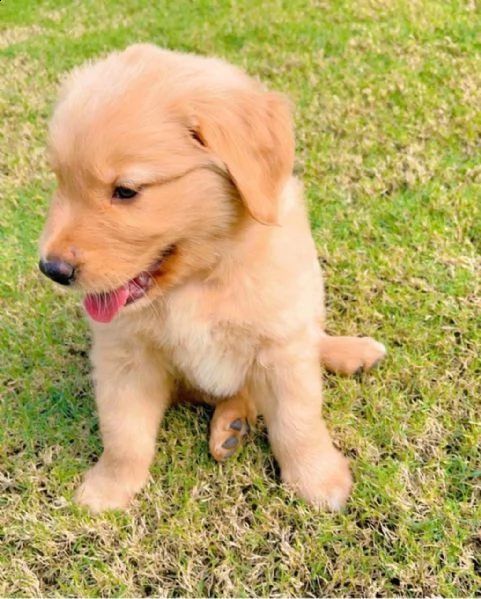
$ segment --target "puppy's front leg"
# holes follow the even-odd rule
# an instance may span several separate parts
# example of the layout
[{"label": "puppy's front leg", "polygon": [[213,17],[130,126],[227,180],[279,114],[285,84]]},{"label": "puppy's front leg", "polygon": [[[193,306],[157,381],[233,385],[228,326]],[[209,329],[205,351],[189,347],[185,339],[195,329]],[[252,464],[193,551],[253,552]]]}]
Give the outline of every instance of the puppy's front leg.
[{"label": "puppy's front leg", "polygon": [[98,463],[86,473],[84,480],[76,494],[76,501],[96,513],[108,509],[125,508],[136,493],[143,487],[149,476],[149,468],[154,456],[156,437],[159,423],[169,403],[171,386],[169,377],[159,361],[142,348],[114,346],[102,347],[98,342],[92,355],[95,368],[96,398],[104,451]]},{"label": "puppy's front leg", "polygon": [[273,452],[280,465],[282,479],[305,499],[316,507],[334,510],[341,509],[348,497],[353,483],[346,458],[334,447],[325,423],[321,416],[322,394],[317,345],[309,346],[309,342],[293,344],[287,347],[270,348],[260,359],[250,386],[250,391],[260,411],[264,415]]}]

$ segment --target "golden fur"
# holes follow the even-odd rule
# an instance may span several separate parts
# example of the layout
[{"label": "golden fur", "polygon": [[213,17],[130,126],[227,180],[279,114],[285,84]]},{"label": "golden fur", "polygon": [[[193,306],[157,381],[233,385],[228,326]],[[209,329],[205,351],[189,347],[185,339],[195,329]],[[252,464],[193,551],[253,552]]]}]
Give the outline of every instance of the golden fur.
[{"label": "golden fur", "polygon": [[[94,377],[104,452],[98,463],[87,473],[76,499],[94,511],[126,506],[147,480],[160,420],[180,384],[216,406],[211,429],[210,449],[216,460],[226,457],[225,441],[233,436],[236,444],[260,411],[265,418],[273,451],[281,467],[282,478],[312,504],[333,509],[342,507],[352,487],[347,461],[333,445],[321,415],[321,361],[331,370],[348,374],[371,366],[385,355],[383,346],[368,338],[330,338],[323,333],[324,309],[322,278],[299,183],[292,175],[294,147],[290,107],[284,97],[267,91],[237,68],[218,60],[165,51],[150,45],[137,45],[73,72],[64,84],[51,122],[49,152],[58,183],[41,242],[42,258],[63,260],[76,267],[75,287],[87,294],[107,293],[148,270],[168,247],[172,249],[151,275],[156,281],[143,298],[123,308],[109,324],[92,321]],[[120,185],[141,191],[132,201],[113,199],[113,190]],[[230,424],[241,420],[242,430]]]}]

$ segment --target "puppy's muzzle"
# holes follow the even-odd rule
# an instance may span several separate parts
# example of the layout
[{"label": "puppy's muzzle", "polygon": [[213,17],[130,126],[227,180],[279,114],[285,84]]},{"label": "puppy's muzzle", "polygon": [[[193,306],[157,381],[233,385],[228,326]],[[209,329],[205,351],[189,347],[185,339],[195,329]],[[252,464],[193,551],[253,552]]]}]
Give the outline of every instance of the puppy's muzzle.
[{"label": "puppy's muzzle", "polygon": [[49,260],[45,260],[41,259],[39,262],[39,268],[42,273],[57,283],[67,286],[72,284],[75,279],[76,270],[74,266],[64,261],[55,259]]}]

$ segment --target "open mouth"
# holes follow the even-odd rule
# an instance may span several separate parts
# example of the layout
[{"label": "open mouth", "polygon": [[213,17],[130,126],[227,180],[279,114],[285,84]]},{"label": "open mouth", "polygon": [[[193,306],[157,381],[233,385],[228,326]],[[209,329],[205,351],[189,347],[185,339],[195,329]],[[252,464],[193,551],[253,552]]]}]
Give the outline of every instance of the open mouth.
[{"label": "open mouth", "polygon": [[145,296],[150,288],[154,285],[156,276],[160,275],[166,259],[175,253],[176,245],[171,245],[163,251],[159,259],[147,270],[141,272],[122,286],[107,292],[87,294],[84,300],[84,306],[87,312],[92,319],[99,322],[106,323],[110,322],[123,307],[139,300]]}]

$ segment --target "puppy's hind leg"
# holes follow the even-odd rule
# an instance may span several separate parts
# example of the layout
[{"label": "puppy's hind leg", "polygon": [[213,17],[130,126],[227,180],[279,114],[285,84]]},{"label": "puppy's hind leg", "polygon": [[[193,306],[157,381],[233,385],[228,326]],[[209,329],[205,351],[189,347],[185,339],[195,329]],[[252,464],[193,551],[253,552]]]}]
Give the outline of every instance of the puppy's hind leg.
[{"label": "puppy's hind leg", "polygon": [[321,338],[321,346],[320,357],[322,365],[330,372],[346,375],[358,374],[375,368],[384,358],[386,354],[386,349],[384,345],[369,337],[334,336],[330,336],[323,334]]},{"label": "puppy's hind leg", "polygon": [[243,439],[250,431],[255,424],[257,414],[254,404],[246,391],[242,391],[232,397],[221,401],[216,404],[215,410],[210,427],[210,435],[209,446],[211,455],[218,461],[222,461],[234,454],[241,445]]}]

